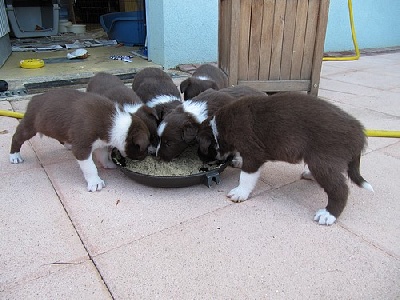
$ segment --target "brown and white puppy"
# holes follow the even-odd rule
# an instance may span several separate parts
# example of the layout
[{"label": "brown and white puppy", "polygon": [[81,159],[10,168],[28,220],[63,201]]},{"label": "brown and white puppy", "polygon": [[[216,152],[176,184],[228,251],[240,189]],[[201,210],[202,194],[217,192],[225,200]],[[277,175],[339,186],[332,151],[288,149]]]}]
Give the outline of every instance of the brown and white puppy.
[{"label": "brown and white puppy", "polygon": [[160,157],[162,160],[169,161],[178,156],[190,145],[196,142],[196,137],[201,123],[211,116],[221,107],[236,100],[237,99],[226,93],[210,89],[208,90],[190,100],[188,100],[178,106],[166,116],[160,124],[158,128],[159,144],[156,151],[156,155]]},{"label": "brown and white puppy", "polygon": [[219,68],[213,65],[209,64],[203,64],[196,69],[192,76],[181,82],[180,86],[180,90],[184,95],[184,100],[191,99],[210,88],[216,90],[228,87],[228,79],[225,73]]},{"label": "brown and white puppy", "polygon": [[328,195],[328,205],[323,209],[317,210],[314,220],[322,224],[330,225],[334,223],[345,207],[348,196],[348,187],[343,172],[347,172],[351,180],[359,186],[373,191],[372,186],[359,174],[360,160],[361,154],[366,144],[364,129],[360,122],[339,108],[323,100],[313,96],[300,93],[282,93],[271,96],[245,97],[218,110],[209,123],[212,131],[211,139],[215,146],[220,158],[239,153],[242,158],[242,169],[240,175],[239,185],[228,193],[228,197],[235,202],[240,202],[247,199],[254,188],[260,175],[260,168],[266,161],[284,161],[290,163],[298,163],[304,160],[315,179]]},{"label": "brown and white puppy", "polygon": [[147,154],[147,148],[149,144],[149,131],[142,121],[136,116],[125,111],[117,104],[105,97],[94,93],[81,92],[76,90],[63,88],[52,90],[40,95],[33,96],[27,107],[26,113],[17,128],[13,136],[9,159],[11,163],[17,164],[23,162],[20,152],[22,144],[38,133],[55,139],[62,143],[70,145],[73,154],[77,160],[87,182],[87,191],[94,191],[101,190],[105,185],[104,181],[99,177],[92,155],[93,153],[104,168],[115,168],[115,164],[109,160],[109,148],[113,147],[118,149],[122,155],[134,159],[144,159]]},{"label": "brown and white puppy", "polygon": [[132,83],[132,88],[144,103],[146,103],[158,97],[163,96],[171,96],[172,98],[180,100],[180,93],[177,87],[174,83],[172,79],[167,73],[162,70],[158,68],[152,67],[148,67],[138,72],[135,76]]},{"label": "brown and white puppy", "polygon": [[123,108],[123,110],[136,115],[142,120],[147,127],[150,133],[150,144],[156,147],[158,140],[157,133],[158,119],[156,110],[145,105],[134,91],[125,85],[124,82],[115,75],[104,72],[99,72],[88,81],[87,91],[99,94],[108,98],[115,102],[119,103]]}]

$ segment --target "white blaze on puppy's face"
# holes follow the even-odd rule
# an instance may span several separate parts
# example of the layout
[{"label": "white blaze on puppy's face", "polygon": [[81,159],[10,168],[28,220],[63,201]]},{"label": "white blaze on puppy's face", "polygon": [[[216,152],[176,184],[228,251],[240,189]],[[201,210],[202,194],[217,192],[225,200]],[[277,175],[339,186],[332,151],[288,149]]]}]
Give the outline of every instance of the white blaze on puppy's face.
[{"label": "white blaze on puppy's face", "polygon": [[183,103],[183,110],[193,116],[200,125],[204,120],[206,120],[208,116],[207,106],[207,102],[198,102],[190,100],[188,100]]},{"label": "white blaze on puppy's face", "polygon": [[157,133],[159,137],[159,141],[160,140],[158,145],[156,149],[156,156],[158,156],[158,152],[160,148],[161,144],[161,138],[166,126],[167,126],[167,123],[163,121],[162,121],[159,126],[157,130]]}]

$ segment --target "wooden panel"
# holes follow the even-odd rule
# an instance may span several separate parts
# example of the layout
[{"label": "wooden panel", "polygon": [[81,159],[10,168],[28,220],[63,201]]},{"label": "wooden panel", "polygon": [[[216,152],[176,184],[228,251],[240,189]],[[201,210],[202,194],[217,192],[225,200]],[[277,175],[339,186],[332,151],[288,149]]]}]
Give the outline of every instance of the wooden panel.
[{"label": "wooden panel", "polygon": [[284,27],[284,19],[286,6],[286,2],[282,1],[277,1],[275,7],[274,21],[272,37],[272,49],[271,60],[269,80],[273,80],[280,78],[280,72],[281,58],[283,37]]},{"label": "wooden panel", "polygon": [[240,24],[240,0],[230,0],[231,4],[231,23],[229,39],[230,43],[229,52],[229,72],[228,81],[229,85],[233,85],[237,84],[238,76],[238,71],[239,67],[238,63],[239,59],[239,46]]},{"label": "wooden panel", "polygon": [[270,63],[272,48],[272,32],[274,16],[275,4],[275,0],[264,0],[263,15],[262,26],[262,30],[260,50],[260,59],[259,80],[267,80],[269,77]]},{"label": "wooden panel", "polygon": [[245,81],[239,80],[238,85],[244,85],[249,86],[256,89],[267,92],[288,91],[306,91],[310,90],[310,86],[311,84],[310,80],[278,80],[256,81]]},{"label": "wooden panel", "polygon": [[219,66],[225,73],[229,74],[229,61],[228,63],[229,56],[230,38],[229,40],[231,24],[230,26],[231,14],[231,5],[230,7],[231,1],[229,0],[220,0],[219,3],[219,13],[218,28],[219,32],[218,37],[218,62]]},{"label": "wooden panel", "polygon": [[319,86],[320,78],[320,74],[322,63],[324,47],[328,17],[329,4],[329,0],[321,0],[318,23],[317,25],[316,42],[314,51],[314,55],[312,65],[311,84],[310,93],[317,96]]},{"label": "wooden panel", "polygon": [[312,62],[314,51],[316,40],[315,41],[316,35],[316,30],[319,14],[319,6],[320,0],[313,0],[309,2],[307,24],[305,38],[304,52],[303,55],[301,72],[300,77],[302,79],[310,79],[311,75]]},{"label": "wooden panel", "polygon": [[281,62],[281,70],[280,79],[290,79],[291,64],[293,52],[293,45],[295,30],[295,24],[296,18],[295,18],[297,6],[297,0],[292,0],[287,2],[285,16],[283,43]]},{"label": "wooden panel", "polygon": [[249,57],[248,80],[254,80],[258,79],[259,74],[260,60],[259,62],[260,56],[260,47],[262,27],[262,23],[263,3],[261,0],[253,0],[251,6],[251,19],[250,36],[249,53]]},{"label": "wooden panel", "polygon": [[239,71],[238,79],[248,79],[249,55],[250,30],[251,14],[251,0],[240,0],[240,29],[239,52]]},{"label": "wooden panel", "polygon": [[296,17],[296,24],[295,35],[293,45],[293,53],[291,65],[291,70],[290,79],[300,79],[302,61],[306,26],[308,7],[308,0],[298,0],[297,10]]}]

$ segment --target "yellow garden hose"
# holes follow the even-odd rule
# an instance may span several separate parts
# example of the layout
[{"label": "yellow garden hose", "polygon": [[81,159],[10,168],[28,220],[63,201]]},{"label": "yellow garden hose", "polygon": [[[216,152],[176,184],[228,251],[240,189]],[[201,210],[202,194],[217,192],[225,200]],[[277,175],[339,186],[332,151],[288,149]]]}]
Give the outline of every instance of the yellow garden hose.
[{"label": "yellow garden hose", "polygon": [[360,53],[356,37],[356,35],[353,17],[352,1],[348,0],[348,6],[350,23],[352,35],[353,44],[355,49],[355,56],[335,57],[323,57],[324,62],[325,61],[341,61],[358,60],[360,56]]},{"label": "yellow garden hose", "polygon": [[366,136],[371,137],[387,137],[396,138],[400,138],[400,131],[379,130],[378,130],[366,129],[365,132]]},{"label": "yellow garden hose", "polygon": [[11,111],[4,110],[0,110],[0,116],[5,116],[17,118],[19,119],[23,118],[24,114],[24,113],[15,112]]}]

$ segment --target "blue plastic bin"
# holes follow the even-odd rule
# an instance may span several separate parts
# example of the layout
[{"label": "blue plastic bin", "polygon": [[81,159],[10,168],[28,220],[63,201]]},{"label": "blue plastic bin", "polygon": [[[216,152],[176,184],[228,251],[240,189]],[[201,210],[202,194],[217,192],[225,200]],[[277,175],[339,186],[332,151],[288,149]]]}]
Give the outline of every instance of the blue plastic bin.
[{"label": "blue plastic bin", "polygon": [[102,27],[107,34],[109,39],[115,40],[119,43],[121,43],[127,46],[144,46],[146,36],[144,18],[144,11],[136,11],[134,12],[117,12],[105,14],[100,16],[100,23]]}]

